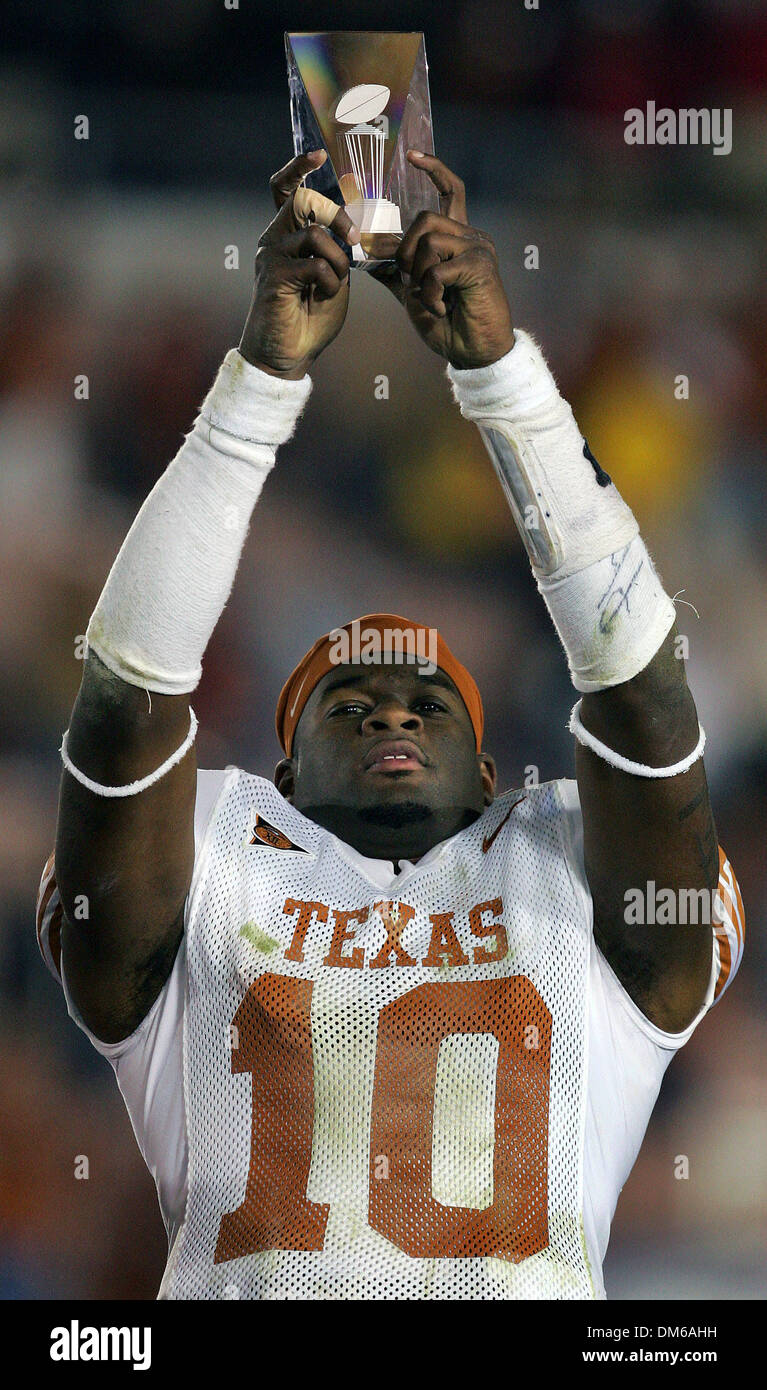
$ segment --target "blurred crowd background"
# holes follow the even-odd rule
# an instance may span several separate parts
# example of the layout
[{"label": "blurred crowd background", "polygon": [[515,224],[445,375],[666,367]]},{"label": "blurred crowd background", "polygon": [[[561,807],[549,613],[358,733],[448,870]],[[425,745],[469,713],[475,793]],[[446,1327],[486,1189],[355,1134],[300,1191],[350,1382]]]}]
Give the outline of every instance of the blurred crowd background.
[{"label": "blurred crowd background", "polygon": [[[767,210],[767,6],[755,0],[542,0],[538,11],[517,0],[269,5],[253,0],[137,0],[100,6],[79,0],[38,7],[6,0],[0,25],[0,956],[0,1295],[6,1298],[154,1298],[166,1245],[158,1208],[109,1067],[68,1019],[60,990],[39,959],[32,917],[38,878],[53,844],[59,775],[58,747],[81,678],[78,640],[138,505],[177,450],[226,350],[237,343],[248,306],[256,241],[272,215],[267,178],[293,154],[282,31],[286,29],[424,29],[437,153],[466,180],[471,220],[494,236],[516,323],[537,335],[592,447],[634,509],[669,592],[680,595],[679,628],[689,639],[688,675],[708,737],[707,761],[720,838],[739,876],[748,918],[746,958],[733,988],[671,1065],[642,1152],[618,1205],[605,1272],[609,1297],[758,1299],[767,1293],[767,1026],[764,1019],[767,801],[767,444],[765,227]],[[270,776],[278,755],[272,712],[284,676],[320,632],[363,612],[388,609],[439,627],[479,681],[487,707],[487,742],[509,787],[534,763],[542,779],[573,774],[567,668],[480,438],[452,402],[442,363],[419,340],[393,296],[356,270],[347,326],[315,366],[312,400],[258,507],[232,599],[210,645],[196,702],[201,766],[239,765]],[[646,105],[733,108],[733,153],[716,157],[711,147],[626,146],[624,111]],[[89,140],[74,140],[74,119],[89,116]],[[75,1178],[76,1155],[89,1157],[89,1180]],[[538,246],[539,269],[525,269],[525,247]],[[88,376],[88,399],[75,399],[75,376]],[[225,247],[239,247],[239,269],[226,269]],[[675,1179],[675,1159],[688,1156],[689,1179]],[[689,400],[674,396],[679,374],[689,377]],[[375,378],[388,376],[388,399],[376,399]]]}]

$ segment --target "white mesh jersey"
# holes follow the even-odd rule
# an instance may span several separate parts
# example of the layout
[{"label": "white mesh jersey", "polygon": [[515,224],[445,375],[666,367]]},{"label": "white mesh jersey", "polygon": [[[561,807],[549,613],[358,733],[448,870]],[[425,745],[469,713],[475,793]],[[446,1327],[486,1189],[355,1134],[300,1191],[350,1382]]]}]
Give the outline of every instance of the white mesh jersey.
[{"label": "white mesh jersey", "polygon": [[[601,1267],[618,1194],[635,1160],[667,1063],[735,973],[743,946],[743,905],[728,862],[720,850],[725,919],[713,932],[712,979],[702,1012],[684,1033],[669,1036],[650,1023],[630,1000],[594,943],[576,784],[565,780],[500,796],[479,820],[413,864],[368,860],[290,806],[269,782],[235,769],[199,774],[195,869],[187,903],[185,936],[169,980],[144,1022],[121,1044],[102,1044],[83,1026],[62,979],[70,1013],[115,1068],[140,1146],[157,1186],[171,1247],[159,1297],[277,1299],[583,1299],[604,1297]],[[58,895],[50,860],[41,883],[38,925],[44,956],[60,978]]]}]

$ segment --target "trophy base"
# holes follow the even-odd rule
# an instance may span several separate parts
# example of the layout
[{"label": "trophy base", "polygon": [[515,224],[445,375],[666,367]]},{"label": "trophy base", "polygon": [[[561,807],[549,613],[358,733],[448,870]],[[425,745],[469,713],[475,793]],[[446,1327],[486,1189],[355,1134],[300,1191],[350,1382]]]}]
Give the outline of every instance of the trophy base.
[{"label": "trophy base", "polygon": [[352,247],[353,259],[359,262],[364,260],[375,261],[389,261],[394,260],[398,246],[402,239],[402,234],[368,234],[362,233],[360,243]]},{"label": "trophy base", "polygon": [[346,210],[353,223],[357,226],[361,234],[401,234],[402,232],[399,207],[386,199],[356,199],[346,204]]},{"label": "trophy base", "polygon": [[356,198],[345,205],[347,213],[360,232],[360,243],[352,248],[353,262],[358,263],[367,260],[375,261],[393,259],[402,236],[400,213],[398,206],[386,199],[363,199]]}]

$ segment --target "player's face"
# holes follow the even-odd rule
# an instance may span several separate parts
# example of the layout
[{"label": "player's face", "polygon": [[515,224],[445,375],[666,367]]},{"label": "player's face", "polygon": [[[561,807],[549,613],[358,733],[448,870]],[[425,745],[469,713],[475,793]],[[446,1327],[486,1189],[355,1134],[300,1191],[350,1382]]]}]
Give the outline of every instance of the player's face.
[{"label": "player's face", "polygon": [[292,757],[278,766],[276,783],[299,810],[365,852],[411,857],[470,824],[494,798],[495,770],[491,758],[476,753],[475,735],[466,707],[452,680],[440,669],[432,675],[419,674],[418,666],[407,661],[399,664],[345,665],[336,667],[319,682],[300,717]]}]

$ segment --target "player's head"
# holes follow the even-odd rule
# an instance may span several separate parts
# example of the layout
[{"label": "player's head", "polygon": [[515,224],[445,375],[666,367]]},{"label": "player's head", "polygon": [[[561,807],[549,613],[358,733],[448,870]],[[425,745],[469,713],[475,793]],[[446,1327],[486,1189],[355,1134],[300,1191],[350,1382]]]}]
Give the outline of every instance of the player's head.
[{"label": "player's head", "polygon": [[409,858],[471,823],[494,798],[495,766],[481,750],[483,715],[481,698],[473,679],[434,630],[389,613],[364,616],[320,638],[293,671],[278,698],[276,731],[286,755],[277,767],[275,780],[281,793],[305,814],[364,851]]}]

